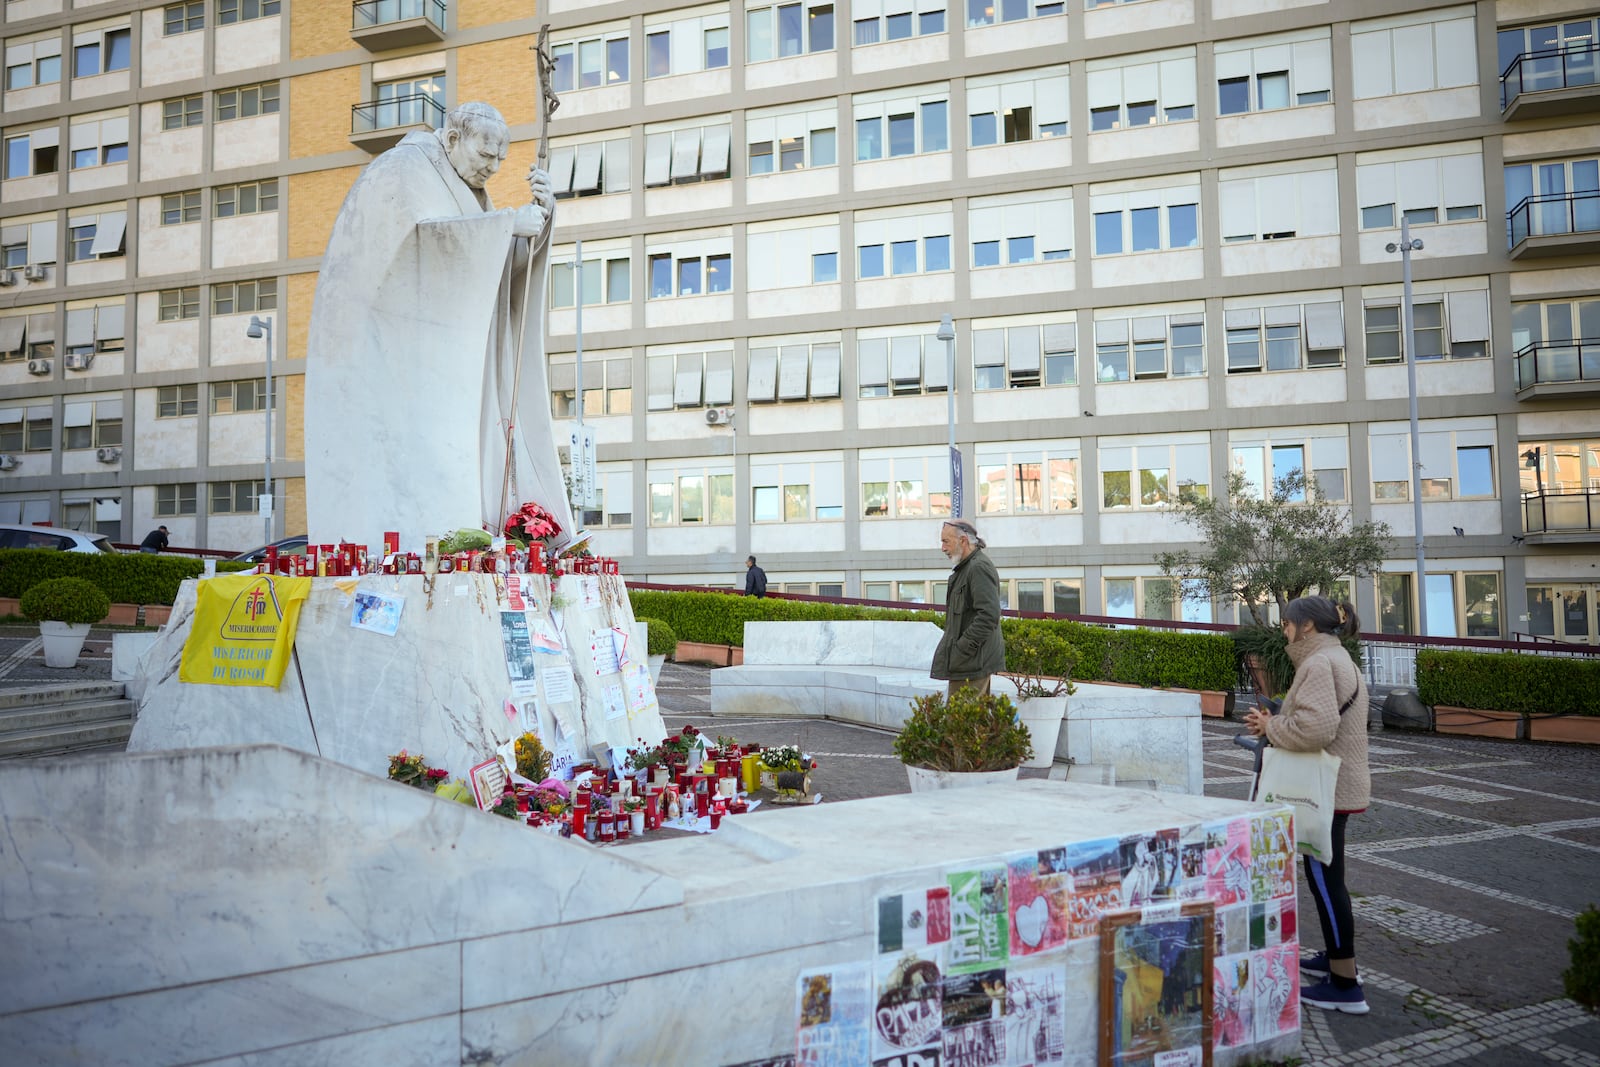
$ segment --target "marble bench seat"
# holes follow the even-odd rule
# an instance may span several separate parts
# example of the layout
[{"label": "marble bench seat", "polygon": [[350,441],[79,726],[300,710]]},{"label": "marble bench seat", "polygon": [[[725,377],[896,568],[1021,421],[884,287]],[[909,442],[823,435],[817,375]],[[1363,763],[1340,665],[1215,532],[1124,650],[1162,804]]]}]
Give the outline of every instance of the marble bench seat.
[{"label": "marble bench seat", "polygon": [[[823,718],[898,731],[909,715],[914,697],[944,691],[947,683],[931,678],[927,669],[942,632],[929,622],[747,622],[743,665],[711,671],[711,711],[715,716],[790,716]],[[1156,788],[1199,795],[1204,792],[1199,697],[1193,693],[1078,682],[1057,741],[1056,760],[1113,767],[1116,780],[1153,783]],[[1009,679],[996,676],[992,690],[1016,698],[1016,689]]]}]

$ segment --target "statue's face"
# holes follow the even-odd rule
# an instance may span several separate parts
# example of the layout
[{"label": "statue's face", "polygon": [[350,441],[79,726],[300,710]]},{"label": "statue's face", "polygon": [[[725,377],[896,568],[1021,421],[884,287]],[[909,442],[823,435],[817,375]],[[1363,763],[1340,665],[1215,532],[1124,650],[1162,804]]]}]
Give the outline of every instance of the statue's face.
[{"label": "statue's face", "polygon": [[480,190],[497,171],[507,155],[508,139],[506,128],[502,125],[491,125],[488,129],[475,133],[464,134],[457,130],[449,130],[445,139],[446,154],[458,175],[472,188]]}]

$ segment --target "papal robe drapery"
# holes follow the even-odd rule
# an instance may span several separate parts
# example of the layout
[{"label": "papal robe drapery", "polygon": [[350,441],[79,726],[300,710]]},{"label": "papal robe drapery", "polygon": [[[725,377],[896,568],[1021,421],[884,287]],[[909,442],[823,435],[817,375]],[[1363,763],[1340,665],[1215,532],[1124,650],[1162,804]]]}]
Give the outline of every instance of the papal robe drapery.
[{"label": "papal robe drapery", "polygon": [[[316,542],[348,541],[378,549],[385,531],[399,531],[403,550],[422,552],[424,538],[484,524],[497,532],[507,514],[529,499],[545,506],[563,527],[558,549],[576,533],[552,432],[543,339],[549,221],[530,256],[529,241],[512,236],[514,209],[495,210],[486,194],[462,182],[433,132],[414,132],[372,162],[351,188],[336,219],[318,281],[307,346],[305,425],[307,534]],[[512,488],[503,495],[507,422],[514,424]],[[523,335],[521,380],[513,393],[519,324]]]}]

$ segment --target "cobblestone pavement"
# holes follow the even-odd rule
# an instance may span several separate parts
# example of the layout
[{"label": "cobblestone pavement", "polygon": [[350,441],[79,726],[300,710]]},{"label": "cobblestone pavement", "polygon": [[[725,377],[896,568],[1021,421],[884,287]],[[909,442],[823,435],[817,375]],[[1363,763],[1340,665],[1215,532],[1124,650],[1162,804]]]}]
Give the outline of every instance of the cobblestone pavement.
[{"label": "cobblestone pavement", "polygon": [[[1303,1009],[1304,1063],[1317,1067],[1518,1067],[1541,1064],[1600,1067],[1600,1023],[1563,996],[1561,977],[1577,912],[1600,899],[1600,750],[1576,746],[1497,741],[1384,731],[1369,736],[1374,798],[1370,811],[1351,819],[1347,863],[1357,916],[1357,951],[1371,1013],[1360,1017]],[[658,692],[671,729],[690,722],[707,732],[767,743],[794,743],[820,760],[813,785],[826,803],[908,791],[905,773],[891,751],[891,734],[841,723],[793,719],[711,718],[707,669],[667,664]],[[1203,731],[1207,795],[1244,799],[1250,785],[1251,755],[1231,743],[1239,725],[1206,719]],[[1313,904],[1302,886],[1299,908],[1310,949],[1321,948]]]},{"label": "cobblestone pavement", "polygon": [[[1600,1022],[1563,997],[1561,978],[1576,914],[1600,898],[1600,749],[1379,731],[1370,736],[1374,800],[1370,811],[1350,821],[1349,880],[1357,912],[1358,955],[1371,1014],[1357,1017],[1306,1008],[1303,1015],[1304,1062],[1309,1067],[1513,1067],[1542,1064],[1600,1067]],[[841,723],[787,718],[711,718],[708,668],[668,663],[657,691],[670,729],[690,722],[714,736],[723,733],[766,744],[793,743],[820,760],[813,787],[827,803],[909,791],[889,733]],[[63,672],[44,668],[33,626],[0,626],[0,688],[108,679],[110,631],[94,630],[80,666]],[[1206,719],[1203,730],[1207,795],[1244,799],[1248,788],[1251,756],[1231,743],[1239,725]],[[1300,924],[1312,949],[1319,947],[1314,907],[1302,888]]]}]

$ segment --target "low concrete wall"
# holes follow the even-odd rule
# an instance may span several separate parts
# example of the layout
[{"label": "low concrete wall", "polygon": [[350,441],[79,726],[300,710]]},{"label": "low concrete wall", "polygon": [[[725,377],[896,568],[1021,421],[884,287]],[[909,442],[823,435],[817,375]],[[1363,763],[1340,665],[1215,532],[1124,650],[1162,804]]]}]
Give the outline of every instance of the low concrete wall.
[{"label": "low concrete wall", "polygon": [[[927,669],[941,632],[930,623],[865,622],[746,623],[745,665],[711,671],[711,713],[718,716],[785,715],[828,718],[896,731],[902,728],[916,696],[946,691],[947,683],[930,677]],[[1077,682],[1055,749],[1056,760],[1114,766],[1117,780],[1199,795],[1204,785],[1199,694]],[[995,676],[992,690],[1016,698],[1016,688],[1008,678]]]},{"label": "low concrete wall", "polygon": [[[944,794],[905,795],[742,816],[709,837],[652,840],[613,851],[555,838],[289,748],[263,746],[0,764],[0,809],[6,819],[0,873],[6,967],[0,969],[0,1042],[7,1063],[127,1065],[226,1063],[235,1067],[348,1063],[545,1065],[558,1062],[714,1066],[791,1053],[795,1046],[796,979],[803,969],[875,960],[878,897],[942,885],[948,871],[1001,862],[1087,838],[1117,838],[1179,827],[1190,841],[1200,826],[1265,810],[1238,802],[1040,781]],[[1072,940],[1044,959],[1089,980],[1066,1000],[1067,1064],[1094,1063],[1098,941]],[[1298,1031],[1218,1054],[1218,1066],[1298,1052]]]}]

